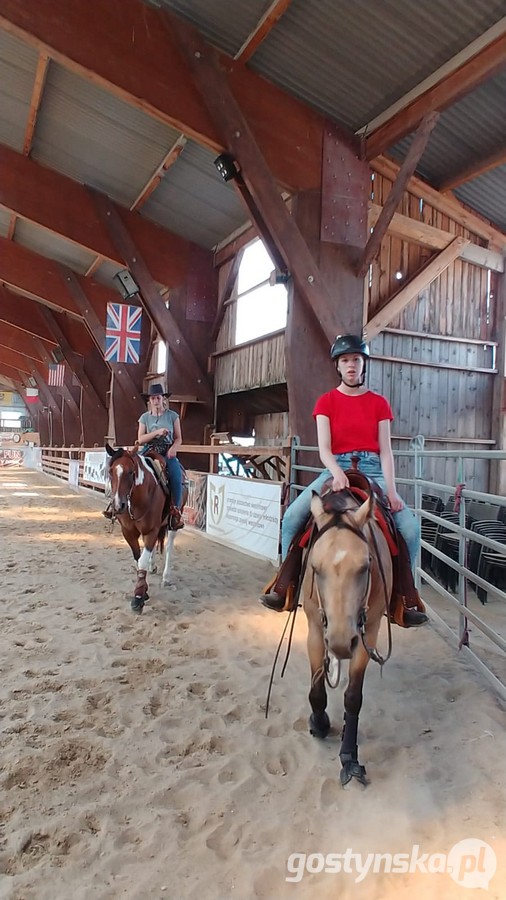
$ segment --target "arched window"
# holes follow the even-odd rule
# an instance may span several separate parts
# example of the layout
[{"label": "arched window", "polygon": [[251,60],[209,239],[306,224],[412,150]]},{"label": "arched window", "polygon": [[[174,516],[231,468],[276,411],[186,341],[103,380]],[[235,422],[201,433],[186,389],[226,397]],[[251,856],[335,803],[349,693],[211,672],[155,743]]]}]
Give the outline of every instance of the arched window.
[{"label": "arched window", "polygon": [[269,280],[274,264],[261,240],[257,240],[245,248],[239,269],[238,280],[236,327],[235,342],[239,344],[270,333],[285,327],[287,318],[287,290],[285,285],[270,285]]}]

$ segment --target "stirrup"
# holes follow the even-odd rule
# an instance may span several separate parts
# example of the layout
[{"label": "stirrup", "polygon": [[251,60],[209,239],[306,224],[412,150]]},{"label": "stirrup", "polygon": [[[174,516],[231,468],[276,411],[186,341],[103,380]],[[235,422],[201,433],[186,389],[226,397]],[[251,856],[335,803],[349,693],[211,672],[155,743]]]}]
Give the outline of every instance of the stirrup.
[{"label": "stirrup", "polygon": [[175,506],[171,506],[169,514],[169,526],[171,530],[179,530],[185,527],[185,523],[183,519],[182,514],[179,508]]},{"label": "stirrup", "polygon": [[287,587],[286,596],[281,595],[272,590],[266,593],[261,594],[259,599],[263,606],[273,611],[280,612],[291,612],[294,608],[294,596],[295,592],[293,583]]}]

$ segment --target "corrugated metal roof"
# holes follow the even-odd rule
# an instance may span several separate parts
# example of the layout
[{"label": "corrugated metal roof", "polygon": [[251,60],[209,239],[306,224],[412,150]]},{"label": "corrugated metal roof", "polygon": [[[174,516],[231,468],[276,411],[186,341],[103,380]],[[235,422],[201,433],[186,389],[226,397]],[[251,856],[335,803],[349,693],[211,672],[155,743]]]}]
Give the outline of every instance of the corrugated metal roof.
[{"label": "corrugated metal roof", "polygon": [[2,237],[6,237],[8,233],[10,223],[11,213],[1,207],[0,208],[0,234]]},{"label": "corrugated metal roof", "polygon": [[334,119],[357,130],[378,115],[456,54],[506,13],[506,0],[453,0],[445,3],[440,0],[381,0],[362,0],[352,3],[347,0],[294,0],[249,62],[252,68]]},{"label": "corrugated metal roof", "polygon": [[167,171],[163,180],[140,211],[142,215],[153,220],[171,231],[208,248],[213,247],[246,221],[248,216],[232,185],[224,182],[213,164],[216,154],[189,140],[177,161]]},{"label": "corrugated metal roof", "polygon": [[272,0],[233,0],[233,4],[228,0],[179,0],[146,0],[150,5],[160,8],[166,7],[194,24],[207,40],[225,52],[233,56],[237,53],[248,36],[271,4]]},{"label": "corrugated metal roof", "polygon": [[119,271],[123,270],[126,266],[120,266],[109,260],[104,260],[97,268],[92,275],[93,280],[97,281],[109,287],[114,288],[115,286],[113,280],[114,275]]},{"label": "corrugated metal roof", "polygon": [[24,138],[33,89],[38,56],[37,52],[31,47],[15,37],[0,31],[0,142],[5,144],[17,150],[23,150]]},{"label": "corrugated metal roof", "polygon": [[122,205],[130,207],[178,137],[180,133],[97,86],[54,63],[50,69],[37,122],[32,154],[34,159],[82,183],[88,184],[107,194]]},{"label": "corrugated metal roof", "polygon": [[86,250],[46,229],[25,220],[18,219],[16,224],[15,237],[15,242],[41,255],[61,263],[67,266],[79,274],[85,274],[95,257]]},{"label": "corrugated metal roof", "polygon": [[[459,101],[441,114],[417,169],[418,173],[436,187],[446,179],[466,169],[476,160],[484,159],[506,146],[506,73],[502,73]],[[455,193],[463,201],[504,228],[506,223],[506,167],[500,167],[456,189]],[[399,142],[390,151],[391,155],[399,159],[404,159],[412,139],[412,135]]]},{"label": "corrugated metal roof", "polygon": [[503,165],[456,189],[454,193],[463,202],[497,224],[502,231],[506,233],[506,165]]}]

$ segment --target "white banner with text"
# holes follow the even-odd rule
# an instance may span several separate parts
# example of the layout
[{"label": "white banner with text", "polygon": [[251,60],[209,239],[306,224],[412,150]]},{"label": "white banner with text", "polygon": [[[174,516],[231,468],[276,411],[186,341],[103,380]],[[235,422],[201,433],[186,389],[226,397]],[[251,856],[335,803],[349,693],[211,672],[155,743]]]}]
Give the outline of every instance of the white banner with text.
[{"label": "white banner with text", "polygon": [[206,529],[208,534],[226,544],[269,560],[276,564],[278,556],[281,504],[281,484],[249,479],[227,477],[210,474],[208,478]]}]

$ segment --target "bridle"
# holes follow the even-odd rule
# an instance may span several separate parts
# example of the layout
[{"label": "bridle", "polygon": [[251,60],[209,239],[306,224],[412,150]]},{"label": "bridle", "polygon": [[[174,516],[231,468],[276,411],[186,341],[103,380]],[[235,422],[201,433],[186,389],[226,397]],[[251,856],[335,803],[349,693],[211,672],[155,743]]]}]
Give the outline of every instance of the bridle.
[{"label": "bridle", "polygon": [[[386,584],[386,579],[375,535],[371,528],[370,533],[382,582],[388,627],[388,643],[387,654],[384,658],[377,649],[368,645],[366,639],[368,602],[371,583],[371,573],[373,557],[369,555],[368,577],[357,620],[357,624],[363,646],[371,660],[378,663],[381,669],[391,656],[392,646],[391,625],[389,613],[389,599]],[[343,521],[342,516],[349,509],[344,509],[338,513],[334,511],[332,520],[326,523],[314,536],[308,548],[308,553],[320,537],[332,528],[348,529],[367,544],[367,538],[363,532],[349,521]],[[330,676],[331,660],[325,640],[325,653],[323,665],[323,671],[316,672],[313,680],[318,680],[322,673],[329,688],[334,689],[339,685],[341,668],[341,660],[338,660],[338,669],[336,681],[332,681]],[[328,625],[327,615],[322,601],[316,572],[313,567],[312,575],[311,594],[316,587],[316,594],[324,635]]]},{"label": "bridle", "polygon": [[[135,522],[140,520],[144,516],[144,512],[141,516],[137,517],[134,516],[132,510],[132,504],[131,499],[135,484],[136,471],[133,470],[125,474],[131,477],[131,482],[129,490],[127,496],[126,501],[127,505],[127,509],[130,519]],[[111,469],[115,463],[120,461],[122,457],[118,457],[111,465]],[[136,463],[137,467],[139,464],[134,458],[130,456],[130,458]]]}]

